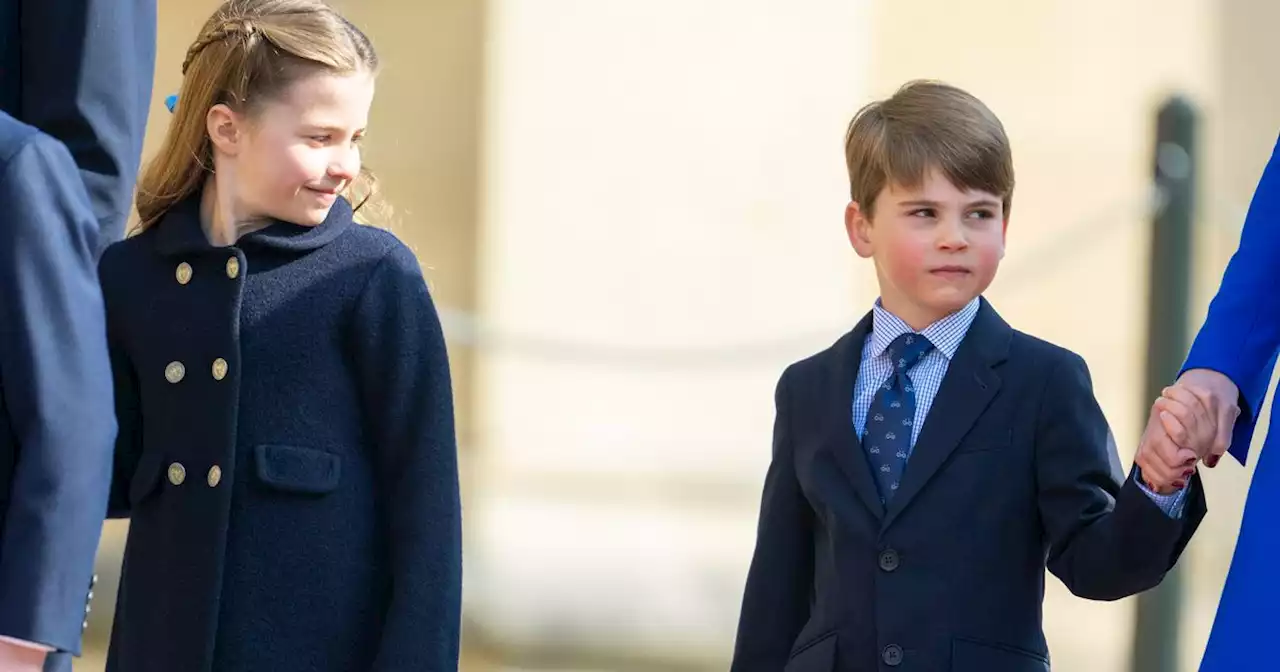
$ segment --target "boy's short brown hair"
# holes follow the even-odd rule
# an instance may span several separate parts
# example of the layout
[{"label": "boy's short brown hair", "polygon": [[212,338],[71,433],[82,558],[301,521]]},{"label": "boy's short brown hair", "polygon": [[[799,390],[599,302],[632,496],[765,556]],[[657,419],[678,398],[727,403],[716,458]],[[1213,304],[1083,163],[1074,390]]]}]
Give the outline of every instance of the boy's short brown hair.
[{"label": "boy's short brown hair", "polygon": [[875,199],[888,182],[909,188],[921,185],[927,169],[937,167],[957,188],[983,191],[1001,197],[1007,218],[1015,185],[1010,145],[1001,122],[989,108],[974,96],[956,87],[935,81],[917,80],[903,85],[892,97],[866,105],[852,119],[846,132],[845,149],[852,200],[860,205],[868,217],[872,217]]}]

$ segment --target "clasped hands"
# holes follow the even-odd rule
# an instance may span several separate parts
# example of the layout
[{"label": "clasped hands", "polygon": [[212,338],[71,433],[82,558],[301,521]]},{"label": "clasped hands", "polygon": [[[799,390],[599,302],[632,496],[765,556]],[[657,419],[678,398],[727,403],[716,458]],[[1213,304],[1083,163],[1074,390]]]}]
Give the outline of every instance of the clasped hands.
[{"label": "clasped hands", "polygon": [[1239,414],[1237,386],[1223,374],[1207,369],[1192,369],[1183,373],[1173,385],[1164,389],[1160,398],[1155,401],[1135,458],[1143,480],[1149,489],[1159,494],[1171,494],[1184,488],[1196,471],[1199,461],[1213,468],[1230,445],[1234,424]]}]

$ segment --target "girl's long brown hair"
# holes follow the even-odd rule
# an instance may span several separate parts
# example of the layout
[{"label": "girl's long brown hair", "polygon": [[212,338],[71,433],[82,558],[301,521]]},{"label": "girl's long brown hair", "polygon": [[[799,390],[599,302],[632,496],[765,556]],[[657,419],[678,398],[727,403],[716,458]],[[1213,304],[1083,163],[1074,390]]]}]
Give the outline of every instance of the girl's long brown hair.
[{"label": "girl's long brown hair", "polygon": [[[169,208],[198,191],[213,168],[212,146],[206,130],[206,114],[213,105],[224,104],[241,113],[252,113],[256,106],[277,96],[299,78],[315,72],[346,74],[361,71],[376,73],[379,61],[367,36],[321,0],[228,0],[210,17],[189,49],[182,65],[183,80],[173,115],[161,148],[140,174],[136,198],[141,231],[154,226]],[[363,167],[345,195],[357,210],[375,196],[377,185],[372,173]]]}]

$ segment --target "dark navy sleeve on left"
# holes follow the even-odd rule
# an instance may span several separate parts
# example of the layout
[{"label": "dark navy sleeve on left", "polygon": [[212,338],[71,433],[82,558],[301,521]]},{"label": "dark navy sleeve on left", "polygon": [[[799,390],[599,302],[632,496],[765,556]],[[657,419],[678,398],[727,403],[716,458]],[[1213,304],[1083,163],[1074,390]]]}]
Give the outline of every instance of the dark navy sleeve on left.
[{"label": "dark navy sleeve on left", "polygon": [[0,373],[7,416],[18,449],[0,546],[0,634],[75,653],[79,651],[86,601],[107,503],[116,426],[105,332],[103,301],[96,270],[98,228],[71,156],[59,142],[35,133],[0,169],[0,207],[5,208],[0,234]]}]

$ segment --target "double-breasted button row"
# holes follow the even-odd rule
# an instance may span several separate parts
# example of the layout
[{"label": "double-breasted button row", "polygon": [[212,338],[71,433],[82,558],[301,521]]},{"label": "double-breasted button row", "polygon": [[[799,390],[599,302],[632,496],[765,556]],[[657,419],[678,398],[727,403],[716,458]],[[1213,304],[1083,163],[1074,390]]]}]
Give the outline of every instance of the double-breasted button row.
[{"label": "double-breasted button row", "polygon": [[[164,375],[167,381],[172,384],[176,384],[182,381],[186,375],[186,367],[181,361],[173,361],[168,364],[165,369]],[[213,378],[219,381],[223,380],[227,376],[229,369],[229,363],[223,358],[219,357],[214,360],[211,365],[211,373]]]},{"label": "double-breasted button row", "polygon": [[[179,462],[174,462],[169,466],[167,474],[169,482],[174,486],[180,486],[185,483],[187,474],[185,466]],[[219,465],[213,465],[209,470],[206,477],[206,482],[210,488],[218,487],[222,479],[222,471]]]},{"label": "double-breasted button row", "polygon": [[[189,263],[184,261],[178,264],[175,271],[175,279],[181,285],[186,285],[193,279],[193,268]],[[241,270],[241,266],[238,257],[234,256],[228,258],[225,264],[225,272],[227,277],[231,279],[235,279],[239,277]]]}]

